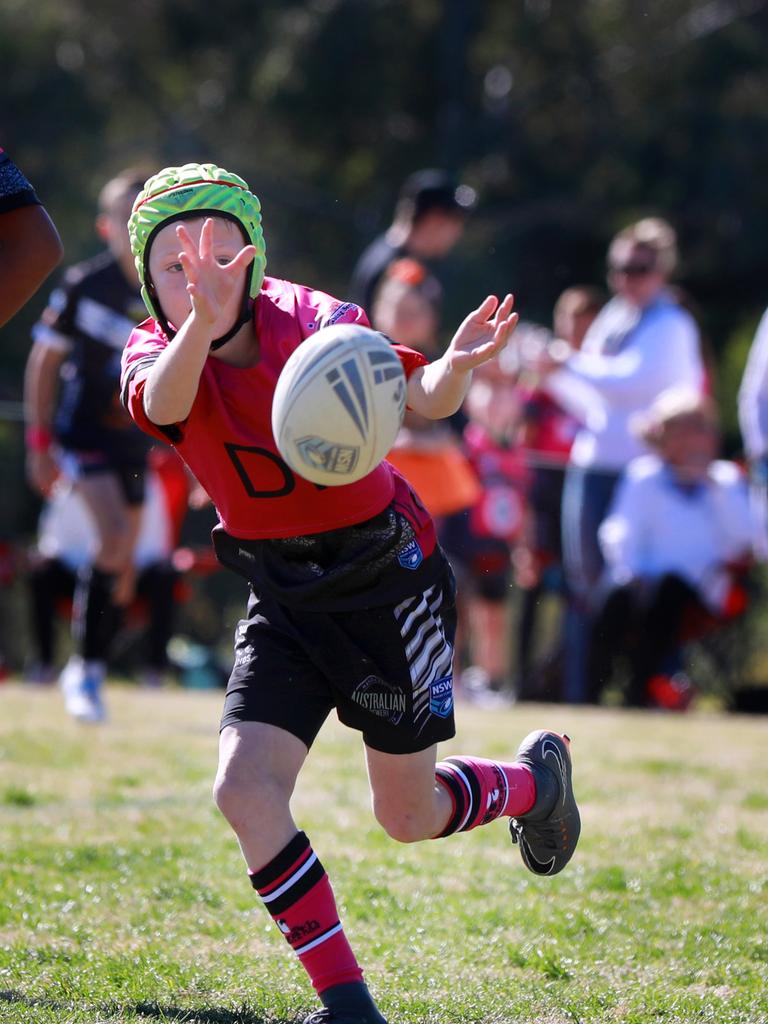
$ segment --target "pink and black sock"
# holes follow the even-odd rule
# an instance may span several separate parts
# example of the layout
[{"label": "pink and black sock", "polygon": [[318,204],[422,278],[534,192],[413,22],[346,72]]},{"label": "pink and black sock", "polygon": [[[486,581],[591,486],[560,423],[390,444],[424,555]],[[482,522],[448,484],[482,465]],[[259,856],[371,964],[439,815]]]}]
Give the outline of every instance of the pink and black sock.
[{"label": "pink and black sock", "polygon": [[300,960],[318,994],[334,986],[362,982],[362,972],[343,931],[330,882],[306,835],[300,831],[273,860],[257,871],[249,870],[250,880],[276,924]]},{"label": "pink and black sock", "polygon": [[457,832],[468,831],[503,816],[514,817],[522,815],[532,808],[536,797],[536,789],[533,774],[527,766],[515,763],[509,763],[468,756],[448,757],[436,765],[436,779],[447,791],[452,801],[452,814],[445,828],[434,838],[441,838]]}]

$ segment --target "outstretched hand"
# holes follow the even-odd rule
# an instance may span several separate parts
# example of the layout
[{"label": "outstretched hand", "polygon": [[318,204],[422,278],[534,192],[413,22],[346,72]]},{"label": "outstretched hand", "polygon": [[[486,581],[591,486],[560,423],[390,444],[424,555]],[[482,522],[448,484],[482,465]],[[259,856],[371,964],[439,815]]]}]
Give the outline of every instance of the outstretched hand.
[{"label": "outstretched hand", "polygon": [[445,358],[451,369],[461,372],[467,372],[498,355],[504,348],[519,319],[518,314],[512,312],[515,297],[508,293],[501,303],[491,294],[479,306],[468,315],[457,330],[445,354]]},{"label": "outstretched hand", "polygon": [[257,249],[252,245],[246,245],[228,262],[222,262],[215,255],[213,249],[213,220],[207,217],[200,233],[198,246],[183,223],[176,226],[176,234],[182,248],[178,256],[187,280],[187,288],[194,316],[209,328],[214,336],[225,333],[231,327],[242,294],[243,274],[244,268],[253,261]]}]

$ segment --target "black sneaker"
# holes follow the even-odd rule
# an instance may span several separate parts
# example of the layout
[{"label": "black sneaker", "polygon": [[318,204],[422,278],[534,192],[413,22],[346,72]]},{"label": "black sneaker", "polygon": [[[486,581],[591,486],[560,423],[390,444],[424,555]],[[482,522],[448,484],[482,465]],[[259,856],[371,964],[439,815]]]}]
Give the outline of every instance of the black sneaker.
[{"label": "black sneaker", "polygon": [[370,1014],[364,1015],[348,1012],[343,1012],[335,1013],[325,1007],[312,1013],[306,1018],[303,1024],[386,1024],[385,1020],[377,1010],[373,1017]]},{"label": "black sneaker", "polygon": [[304,1024],[387,1024],[385,1019],[378,1010],[366,985],[362,982],[353,982],[334,986],[321,993],[320,998],[325,1005],[323,1009],[316,1010],[305,1019]]},{"label": "black sneaker", "polygon": [[534,776],[536,787],[536,799],[533,807],[526,814],[510,819],[510,831],[513,843],[519,843],[522,859],[531,872],[541,875],[552,875],[561,871],[572,857],[580,835],[580,817],[574,796],[571,777],[572,769],[569,747],[570,738],[549,731],[542,730],[530,733],[521,744],[515,760],[529,767]]}]

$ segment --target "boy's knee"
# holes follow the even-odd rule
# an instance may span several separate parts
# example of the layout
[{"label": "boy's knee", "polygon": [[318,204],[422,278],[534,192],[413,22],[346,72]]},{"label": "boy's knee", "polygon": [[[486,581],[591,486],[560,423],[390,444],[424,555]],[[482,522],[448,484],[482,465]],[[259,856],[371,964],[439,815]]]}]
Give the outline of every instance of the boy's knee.
[{"label": "boy's knee", "polygon": [[213,798],[217,807],[233,829],[239,834],[245,830],[250,831],[255,827],[261,827],[261,823],[268,822],[282,814],[289,805],[290,795],[278,782],[268,777],[257,779],[250,775],[244,775],[224,770],[218,773],[213,785]]},{"label": "boy's knee", "polygon": [[376,819],[391,839],[404,844],[419,842],[429,837],[429,831],[422,816],[405,809],[374,804],[374,812]]},{"label": "boy's knee", "polygon": [[246,787],[242,785],[238,779],[226,773],[218,773],[213,786],[213,798],[216,806],[228,822],[234,827],[242,816],[247,798]]}]

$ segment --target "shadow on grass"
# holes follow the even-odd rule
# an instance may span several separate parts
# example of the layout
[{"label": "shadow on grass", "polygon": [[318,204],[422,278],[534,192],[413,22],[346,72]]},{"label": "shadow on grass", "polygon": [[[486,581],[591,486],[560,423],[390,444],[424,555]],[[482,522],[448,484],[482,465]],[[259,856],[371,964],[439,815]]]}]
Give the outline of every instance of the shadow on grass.
[{"label": "shadow on grass", "polygon": [[265,1017],[261,1014],[246,1010],[232,1010],[220,1008],[211,1008],[199,1010],[186,1009],[150,1002],[142,1002],[130,1007],[122,1007],[122,1009],[130,1009],[138,1015],[149,1018],[156,1018],[162,1021],[174,1022],[174,1024],[294,1024],[294,1022]]},{"label": "shadow on grass", "polygon": [[[152,1018],[171,1024],[295,1024],[295,1020],[269,1018],[249,1010],[233,1010],[221,1008],[189,1009],[148,1001],[128,1005],[112,1003],[100,1005],[92,1008],[94,1013],[111,1015],[128,1012],[132,1013],[139,1017]],[[36,1008],[53,1010],[59,1012],[72,1010],[72,1006],[51,999],[39,998],[30,998],[19,992],[8,990],[0,990],[0,1006],[4,1003]]]}]

